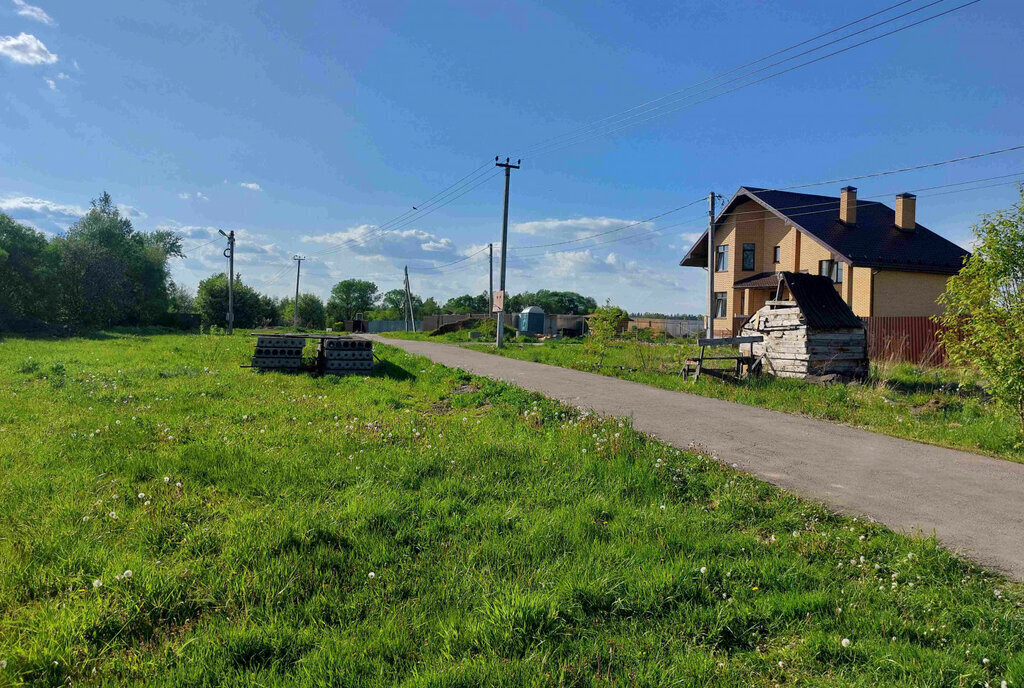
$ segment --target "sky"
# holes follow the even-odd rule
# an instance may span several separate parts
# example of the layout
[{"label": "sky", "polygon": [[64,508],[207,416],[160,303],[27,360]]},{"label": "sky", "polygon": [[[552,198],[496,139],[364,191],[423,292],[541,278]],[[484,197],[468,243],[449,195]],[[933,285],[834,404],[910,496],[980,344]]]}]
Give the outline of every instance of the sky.
[{"label": "sky", "polygon": [[[782,0],[441,3],[370,1],[277,3],[108,0],[101,5],[57,0],[0,0],[0,211],[51,235],[63,232],[106,190],[139,230],[173,229],[183,236],[188,258],[173,260],[173,279],[190,287],[226,267],[218,229],[237,233],[236,268],[245,283],[280,297],[295,292],[295,255],[303,255],[301,290],[326,298],[334,282],[349,278],[371,279],[383,290],[400,287],[407,264],[414,293],[439,299],[488,289],[488,242],[500,253],[504,179],[493,157],[523,161],[511,174],[507,290],[572,289],[635,311],[702,313],[705,271],[677,265],[705,226],[708,191],[728,197],[740,186],[778,187],[866,174],[1024,144],[1024,4],[1017,0],[983,0],[936,19],[757,83],[746,83],[962,4],[967,0],[910,0],[886,13],[748,68],[794,59],[745,78],[730,70],[895,4],[897,0],[846,3]],[[1024,150],[854,183],[862,196],[889,202],[897,192],[944,186],[918,192],[917,221],[965,247],[979,215],[1009,206],[1018,195],[1011,180],[1024,177]],[[905,12],[909,15],[803,57],[793,55]],[[805,190],[835,196],[843,182]],[[692,203],[683,209],[627,229],[618,228]],[[1004,178],[951,188],[944,185],[992,177]]]}]

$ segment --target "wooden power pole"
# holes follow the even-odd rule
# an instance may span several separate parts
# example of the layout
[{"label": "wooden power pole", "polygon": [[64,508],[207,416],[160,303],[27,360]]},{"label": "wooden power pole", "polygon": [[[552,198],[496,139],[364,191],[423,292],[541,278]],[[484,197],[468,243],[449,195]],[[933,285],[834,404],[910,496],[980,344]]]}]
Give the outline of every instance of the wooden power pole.
[{"label": "wooden power pole", "polygon": [[501,309],[498,313],[496,347],[500,349],[503,345],[504,333],[504,312],[506,277],[506,262],[509,196],[510,178],[511,169],[520,169],[520,160],[515,164],[511,164],[508,157],[505,163],[499,163],[496,155],[496,166],[505,168],[505,183],[501,249],[500,260],[499,290],[502,294]]},{"label": "wooden power pole", "polygon": [[493,262],[494,258],[493,251],[493,243],[488,244],[490,258],[489,265],[489,279],[488,302],[488,313],[493,315]]}]

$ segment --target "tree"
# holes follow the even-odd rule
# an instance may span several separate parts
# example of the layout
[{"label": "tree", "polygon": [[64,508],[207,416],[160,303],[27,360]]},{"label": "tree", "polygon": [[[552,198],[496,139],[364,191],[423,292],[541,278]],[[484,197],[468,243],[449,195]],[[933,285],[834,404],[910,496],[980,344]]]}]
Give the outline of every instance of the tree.
[{"label": "tree", "polygon": [[59,255],[58,278],[58,312],[65,321],[86,325],[141,324],[156,322],[170,307],[168,258],[182,256],[180,238],[168,231],[148,233],[137,232],[128,218],[121,215],[109,194],[105,192],[92,202],[90,210],[68,229],[66,236],[54,241],[53,245]]},{"label": "tree", "polygon": [[993,394],[999,402],[1013,410],[1024,433],[1024,292],[1024,187],[1020,187],[1020,200],[1012,207],[985,217],[972,228],[975,236],[975,250],[959,273],[948,280],[946,290],[938,300],[946,309],[936,320],[943,326],[940,335],[950,362],[974,367],[984,375]]},{"label": "tree", "polygon": [[[394,289],[384,293],[380,301],[380,305],[379,309],[373,312],[373,317],[381,319],[401,319],[405,317],[406,307],[406,295],[404,289]],[[416,317],[422,317],[422,312],[423,300],[418,296],[413,293],[412,298],[414,313]]]},{"label": "tree", "polygon": [[[219,273],[200,282],[195,302],[196,310],[201,314],[203,326],[217,325],[226,328],[226,315],[228,308],[228,281],[225,273]],[[253,327],[272,323],[277,319],[274,310],[267,310],[267,298],[257,292],[252,288],[242,283],[241,276],[237,275],[234,284],[233,302],[236,327]],[[269,301],[272,309],[273,301]]]},{"label": "tree", "polygon": [[431,297],[422,302],[422,306],[418,312],[421,316],[431,316],[439,314],[441,312],[441,308],[434,298]]},{"label": "tree", "polygon": [[16,222],[5,214],[0,214],[0,302],[0,318],[5,315],[20,318],[52,319],[56,293],[55,276],[56,255],[51,249],[44,235],[36,230]]},{"label": "tree", "polygon": [[611,305],[609,300],[605,306],[596,308],[593,315],[587,322],[589,333],[585,345],[589,353],[597,357],[596,368],[602,368],[604,359],[612,340],[616,334],[628,320],[628,314],[620,308]]},{"label": "tree", "polygon": [[451,298],[444,305],[443,310],[448,313],[484,313],[488,311],[488,301],[486,293],[478,295],[473,295],[467,294]]},{"label": "tree", "polygon": [[169,312],[178,313],[196,313],[195,296],[189,288],[171,281],[168,286],[169,302]]},{"label": "tree", "polygon": [[373,309],[380,298],[378,288],[373,282],[355,279],[348,279],[334,285],[326,307],[327,318],[331,322],[354,319],[357,314],[365,313]]},{"label": "tree", "polygon": [[[299,325],[313,329],[325,329],[325,308],[322,300],[315,294],[299,294]],[[292,324],[294,316],[294,299],[286,299],[281,302],[280,312],[281,320],[287,324]]]},{"label": "tree", "polygon": [[545,313],[554,314],[585,314],[592,313],[597,307],[596,300],[571,291],[554,291],[543,289],[533,293],[525,292],[514,297],[515,310],[520,310],[529,306],[537,306],[543,309]]}]

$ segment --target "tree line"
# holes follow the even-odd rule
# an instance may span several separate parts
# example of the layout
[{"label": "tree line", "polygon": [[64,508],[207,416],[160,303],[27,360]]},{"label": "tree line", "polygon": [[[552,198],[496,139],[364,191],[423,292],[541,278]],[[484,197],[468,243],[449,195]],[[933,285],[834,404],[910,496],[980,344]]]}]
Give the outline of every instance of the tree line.
[{"label": "tree line", "polygon": [[[201,281],[195,292],[171,280],[169,260],[184,256],[181,237],[170,231],[139,232],[106,192],[90,203],[90,209],[61,236],[51,237],[0,212],[0,327],[15,329],[28,323],[58,323],[76,329],[92,329],[112,326],[173,325],[180,321],[180,313],[197,315],[204,326],[225,326],[228,300],[228,281],[226,273],[215,274]],[[371,280],[349,279],[334,284],[326,303],[314,294],[300,294],[298,301],[299,323],[317,330],[350,319],[403,319],[405,303],[405,290],[395,289],[383,292]],[[271,326],[293,322],[294,298],[277,298],[259,292],[236,275],[234,290],[235,325],[241,327]],[[593,313],[597,307],[596,300],[571,291],[540,290],[507,296],[505,311],[517,312],[528,306],[538,306],[548,313],[575,314]],[[489,311],[488,293],[458,295],[441,303],[434,299],[411,295],[416,318],[444,313],[484,313]]]}]

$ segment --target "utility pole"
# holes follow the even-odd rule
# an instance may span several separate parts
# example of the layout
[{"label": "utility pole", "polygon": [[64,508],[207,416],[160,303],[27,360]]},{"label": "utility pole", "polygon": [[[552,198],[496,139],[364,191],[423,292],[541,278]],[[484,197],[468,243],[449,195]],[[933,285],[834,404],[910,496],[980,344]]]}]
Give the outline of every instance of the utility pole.
[{"label": "utility pole", "polygon": [[714,338],[714,328],[713,324],[714,316],[714,287],[715,257],[714,234],[715,206],[716,194],[710,191],[708,198],[709,205],[708,216],[708,239],[707,262],[708,276],[707,287],[708,291],[707,296],[707,324],[706,338]]},{"label": "utility pole", "polygon": [[233,334],[233,322],[234,318],[233,307],[233,287],[234,277],[233,260],[235,241],[234,231],[232,229],[228,234],[222,230],[218,230],[221,235],[225,236],[228,240],[229,246],[224,252],[225,257],[228,258],[228,310],[226,319],[229,335]]},{"label": "utility pole", "polygon": [[488,247],[489,249],[490,262],[489,273],[488,307],[489,317],[493,316],[493,262],[494,258],[493,251],[493,243],[489,243]]},{"label": "utility pole", "polygon": [[301,262],[307,258],[305,257],[296,255],[292,257],[297,263],[296,285],[295,298],[293,310],[293,329],[298,330],[299,306],[299,284],[301,268]]},{"label": "utility pole", "polygon": [[510,173],[512,169],[520,169],[521,160],[517,160],[517,164],[511,164],[509,158],[503,163],[498,162],[498,156],[495,157],[496,165],[505,169],[505,185],[500,264],[499,290],[502,294],[501,310],[498,314],[496,346],[499,350],[503,346],[504,330],[504,316],[506,265],[507,238]]},{"label": "utility pole", "polygon": [[408,267],[405,265],[405,276],[404,280],[405,298],[406,324],[406,328],[407,332],[410,328],[415,332],[416,330],[413,305],[411,298],[411,291],[408,273]]}]

